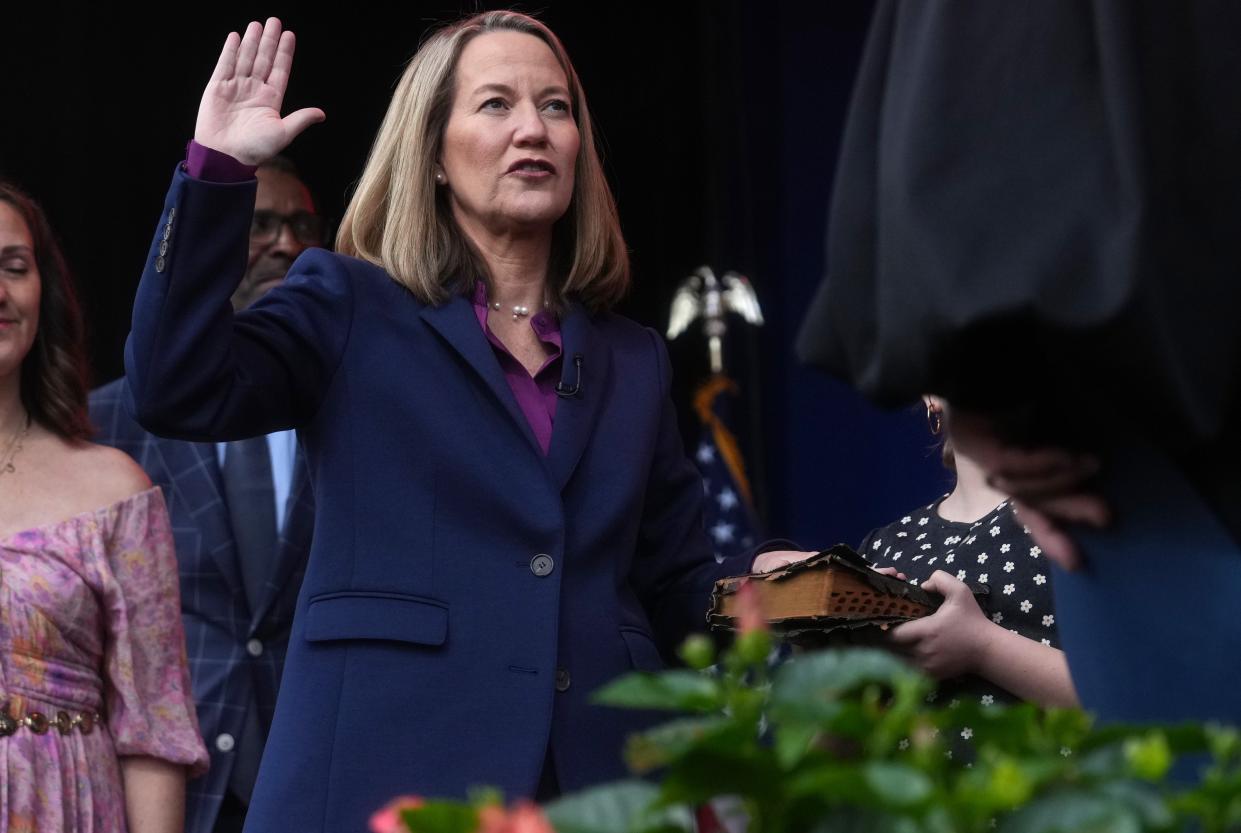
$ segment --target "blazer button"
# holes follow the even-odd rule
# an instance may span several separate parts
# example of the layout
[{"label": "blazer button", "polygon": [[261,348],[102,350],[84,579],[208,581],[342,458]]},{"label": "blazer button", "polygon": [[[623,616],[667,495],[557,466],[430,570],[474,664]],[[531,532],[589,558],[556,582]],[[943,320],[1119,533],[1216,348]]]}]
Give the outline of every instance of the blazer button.
[{"label": "blazer button", "polygon": [[171,222],[164,227],[162,235],[162,242],[166,242],[170,239],[171,233]]},{"label": "blazer button", "polygon": [[215,740],[215,745],[218,750],[226,753],[232,751],[235,746],[235,739],[230,733],[221,733]]},{"label": "blazer button", "polygon": [[530,565],[530,569],[535,576],[544,577],[552,573],[554,569],[554,561],[551,556],[544,554],[538,554],[532,558]]},{"label": "blazer button", "polygon": [[259,639],[255,638],[246,642],[246,650],[249,655],[256,658],[262,655],[264,647],[262,643]]},{"label": "blazer button", "polygon": [[164,256],[158,256],[155,261],[155,270],[157,273],[161,273],[165,270],[166,262]]},{"label": "blazer button", "polygon": [[565,692],[570,688],[571,682],[571,677],[569,671],[563,668],[558,668],[555,674],[555,687],[558,692]]}]

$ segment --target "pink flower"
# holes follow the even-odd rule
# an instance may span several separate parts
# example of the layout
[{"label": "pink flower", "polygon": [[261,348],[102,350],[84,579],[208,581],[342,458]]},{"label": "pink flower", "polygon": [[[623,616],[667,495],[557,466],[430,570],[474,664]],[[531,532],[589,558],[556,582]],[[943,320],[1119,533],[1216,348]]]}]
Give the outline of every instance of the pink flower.
[{"label": "pink flower", "polygon": [[395,799],[370,817],[369,826],[371,833],[408,833],[401,817],[401,811],[418,808],[423,805],[423,800],[416,796],[402,796]]},{"label": "pink flower", "polygon": [[744,634],[753,631],[764,631],[769,628],[761,606],[758,589],[751,580],[746,579],[737,590],[737,628],[740,634]]},{"label": "pink flower", "polygon": [[549,821],[537,805],[527,801],[517,802],[509,811],[497,805],[484,806],[479,812],[479,827],[477,833],[555,833]]}]

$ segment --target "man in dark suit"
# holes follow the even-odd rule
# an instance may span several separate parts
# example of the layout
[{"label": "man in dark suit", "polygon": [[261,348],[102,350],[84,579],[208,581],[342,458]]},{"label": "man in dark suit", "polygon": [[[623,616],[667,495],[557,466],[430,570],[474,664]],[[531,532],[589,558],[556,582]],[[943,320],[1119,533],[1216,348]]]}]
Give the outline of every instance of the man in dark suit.
[{"label": "man in dark suit", "polygon": [[[90,400],[92,419],[99,431],[98,441],[128,452],[162,488],[170,510],[176,542],[185,633],[200,726],[212,758],[209,774],[188,784],[186,833],[227,833],[241,830],[274,708],[296,602],[310,545],[314,508],[304,462],[293,430],[230,443],[197,443],[154,437],[131,420],[123,404],[123,379],[96,390]],[[322,243],[323,225],[306,187],[288,160],[278,157],[257,169],[258,188],[250,238],[248,269],[231,302],[236,310],[247,307],[284,277],[293,261],[305,248]]]}]

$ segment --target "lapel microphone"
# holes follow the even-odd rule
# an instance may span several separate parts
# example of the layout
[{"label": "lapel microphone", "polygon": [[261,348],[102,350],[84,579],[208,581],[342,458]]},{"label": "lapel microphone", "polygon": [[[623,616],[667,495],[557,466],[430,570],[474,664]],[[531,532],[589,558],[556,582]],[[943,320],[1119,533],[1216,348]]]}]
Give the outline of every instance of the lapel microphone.
[{"label": "lapel microphone", "polygon": [[558,396],[567,399],[578,397],[581,391],[581,371],[583,363],[583,357],[581,353],[576,353],[573,358],[573,362],[575,370],[575,382],[570,386],[565,384],[563,380],[557,383],[555,390]]}]

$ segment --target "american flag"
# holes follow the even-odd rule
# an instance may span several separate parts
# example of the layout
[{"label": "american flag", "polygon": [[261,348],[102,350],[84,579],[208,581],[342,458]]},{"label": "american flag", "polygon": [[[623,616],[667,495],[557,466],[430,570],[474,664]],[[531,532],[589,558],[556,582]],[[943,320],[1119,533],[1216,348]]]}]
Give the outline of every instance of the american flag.
[{"label": "american flag", "polygon": [[749,482],[736,438],[731,428],[731,402],[738,389],[735,382],[723,375],[713,375],[696,391],[693,404],[701,422],[700,438],[693,455],[703,479],[704,495],[704,526],[711,540],[716,561],[751,550],[758,540],[758,525]]}]

